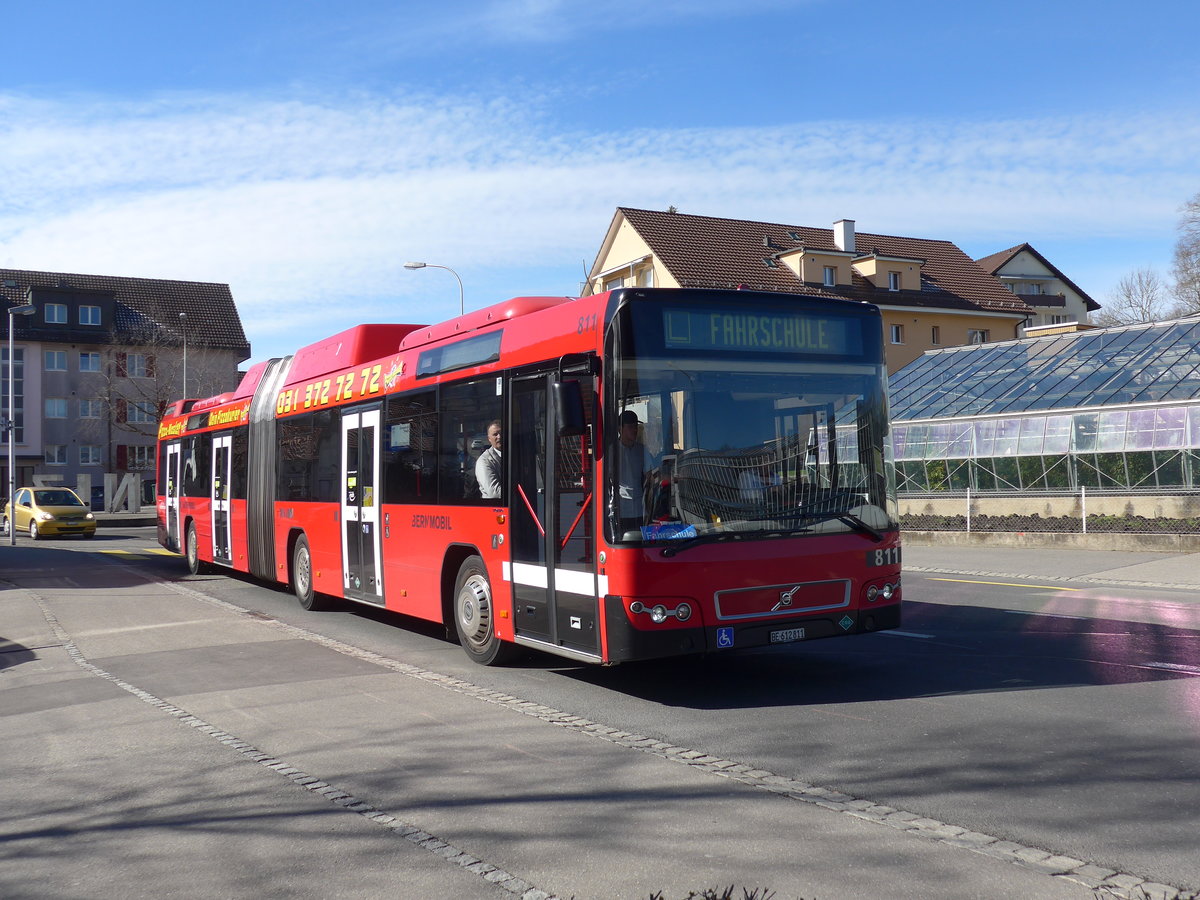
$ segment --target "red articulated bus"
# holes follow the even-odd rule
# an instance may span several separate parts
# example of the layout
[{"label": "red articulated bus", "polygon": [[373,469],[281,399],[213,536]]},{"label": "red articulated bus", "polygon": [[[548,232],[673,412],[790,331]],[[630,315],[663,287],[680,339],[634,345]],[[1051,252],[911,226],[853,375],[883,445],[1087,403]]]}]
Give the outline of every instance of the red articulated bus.
[{"label": "red articulated bus", "polygon": [[291,586],[303,607],[313,610],[341,598],[443,623],[476,663],[496,664],[521,645],[585,662],[605,664],[866,633],[900,625],[900,550],[879,309],[869,304],[747,291],[622,289],[584,298],[519,297],[434,326],[362,324],[283,358],[256,364],[231,394],[174,403],[159,428],[157,506],[160,543],[185,556],[191,572],[227,568]]}]

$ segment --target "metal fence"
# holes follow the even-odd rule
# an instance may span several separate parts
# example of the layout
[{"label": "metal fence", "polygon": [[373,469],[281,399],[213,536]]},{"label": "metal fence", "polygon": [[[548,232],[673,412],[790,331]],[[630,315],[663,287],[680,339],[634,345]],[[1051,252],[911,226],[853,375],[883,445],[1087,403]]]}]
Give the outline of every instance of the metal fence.
[{"label": "metal fence", "polygon": [[919,531],[1017,533],[1200,534],[1200,491],[1109,491],[1091,488],[1080,488],[1073,491],[973,492],[969,490],[922,493],[906,492],[898,495],[901,529]]}]

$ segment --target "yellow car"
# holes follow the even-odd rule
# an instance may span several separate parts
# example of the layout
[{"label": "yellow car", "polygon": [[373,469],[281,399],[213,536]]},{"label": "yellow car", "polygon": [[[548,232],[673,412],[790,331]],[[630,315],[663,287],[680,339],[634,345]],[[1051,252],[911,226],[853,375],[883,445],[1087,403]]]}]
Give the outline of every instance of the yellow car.
[{"label": "yellow car", "polygon": [[18,489],[16,496],[16,514],[12,515],[11,502],[5,504],[3,518],[3,530],[6,535],[12,522],[19,531],[25,531],[33,540],[52,535],[81,535],[86,538],[95,538],[96,520],[91,511],[72,490],[65,488],[25,488]]}]

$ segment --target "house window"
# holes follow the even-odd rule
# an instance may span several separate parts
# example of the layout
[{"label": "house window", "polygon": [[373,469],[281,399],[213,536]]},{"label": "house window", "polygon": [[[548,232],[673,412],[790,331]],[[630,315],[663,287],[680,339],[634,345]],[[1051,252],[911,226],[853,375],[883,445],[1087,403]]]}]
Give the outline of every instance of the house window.
[{"label": "house window", "polygon": [[67,355],[66,351],[44,351],[44,367],[45,371],[67,371]]},{"label": "house window", "polygon": [[989,341],[990,331],[985,329],[968,329],[968,344],[981,344]]},{"label": "house window", "polygon": [[97,306],[84,305],[79,307],[79,324],[84,325],[99,326],[101,323],[101,309]]},{"label": "house window", "polygon": [[825,266],[823,269],[823,283],[825,287],[832,287],[836,285],[837,281],[837,271],[836,267],[830,266]]},{"label": "house window", "polygon": [[156,422],[157,418],[154,413],[153,404],[148,402],[132,402],[128,404],[127,422],[133,424],[152,424]]},{"label": "house window", "polygon": [[68,415],[68,406],[66,398],[57,398],[52,397],[44,399],[45,418],[52,418],[65,419]]},{"label": "house window", "polygon": [[45,321],[49,324],[66,324],[68,321],[68,312],[66,304],[50,303],[45,304]]},{"label": "house window", "polygon": [[98,399],[82,399],[79,401],[80,409],[80,418],[101,418],[103,410],[102,401]]},{"label": "house window", "polygon": [[894,324],[890,326],[891,344],[904,344],[903,331],[904,325]]},{"label": "house window", "polygon": [[[13,440],[17,443],[24,443],[24,416],[23,412],[24,406],[23,388],[24,384],[24,348],[14,347],[12,370],[13,377],[12,396],[14,403],[12,418],[15,424],[13,431]],[[0,345],[0,397],[9,398],[9,378],[10,372],[8,347]]]},{"label": "house window", "polygon": [[940,326],[935,325],[931,327],[931,345],[940,345],[941,342],[940,337]]},{"label": "house window", "polygon": [[45,463],[49,465],[67,465],[67,449],[66,445],[47,444],[45,447],[44,458]]},{"label": "house window", "polygon": [[125,448],[126,470],[144,470],[154,467],[154,446],[135,446],[131,445]]},{"label": "house window", "polygon": [[888,271],[888,291],[899,291],[901,288],[901,273],[897,271]]},{"label": "house window", "polygon": [[101,360],[99,352],[81,352],[79,360],[79,372],[101,372]]},{"label": "house window", "polygon": [[618,289],[624,286],[624,278],[622,277],[615,278],[604,281],[604,291],[609,291]]},{"label": "house window", "polygon": [[640,272],[638,276],[638,287],[654,287],[654,273],[653,268],[647,267]]},{"label": "house window", "polygon": [[148,356],[141,354],[128,354],[126,363],[127,369],[126,373],[128,377],[151,377],[151,362]]},{"label": "house window", "polygon": [[101,447],[98,445],[81,445],[79,449],[80,453],[80,465],[85,466],[97,466],[101,465]]}]

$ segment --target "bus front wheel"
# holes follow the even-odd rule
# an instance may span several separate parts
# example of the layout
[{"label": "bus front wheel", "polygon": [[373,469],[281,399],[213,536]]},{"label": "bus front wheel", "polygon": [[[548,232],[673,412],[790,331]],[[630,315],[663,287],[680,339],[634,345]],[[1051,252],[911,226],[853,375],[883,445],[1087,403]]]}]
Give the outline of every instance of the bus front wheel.
[{"label": "bus front wheel", "polygon": [[292,563],[292,588],[302,608],[312,611],[319,611],[326,607],[325,597],[314,590],[313,571],[311,552],[308,541],[304,535],[299,535],[293,548]]},{"label": "bus front wheel", "polygon": [[500,664],[513,656],[515,648],[497,638],[494,629],[495,611],[487,571],[482,559],[477,556],[470,556],[463,563],[456,578],[453,608],[455,626],[460,642],[467,654],[473,661],[482,665]]}]

